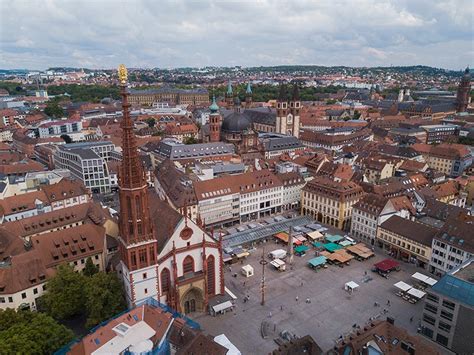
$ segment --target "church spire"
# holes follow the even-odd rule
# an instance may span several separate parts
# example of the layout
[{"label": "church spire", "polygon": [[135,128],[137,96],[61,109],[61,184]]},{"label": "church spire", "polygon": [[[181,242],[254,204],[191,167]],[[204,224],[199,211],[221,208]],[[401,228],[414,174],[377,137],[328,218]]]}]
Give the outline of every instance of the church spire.
[{"label": "church spire", "polygon": [[133,244],[147,240],[153,239],[153,229],[149,214],[147,183],[144,169],[138,152],[136,139],[133,129],[133,122],[130,116],[129,108],[127,84],[127,71],[124,65],[120,65],[118,70],[122,100],[123,118],[121,123],[122,135],[122,161],[119,172],[120,223],[119,221],[120,235],[124,248],[128,251],[121,255],[129,269],[142,267],[148,261],[143,259],[137,263],[137,258],[132,256],[135,253],[127,249]]}]

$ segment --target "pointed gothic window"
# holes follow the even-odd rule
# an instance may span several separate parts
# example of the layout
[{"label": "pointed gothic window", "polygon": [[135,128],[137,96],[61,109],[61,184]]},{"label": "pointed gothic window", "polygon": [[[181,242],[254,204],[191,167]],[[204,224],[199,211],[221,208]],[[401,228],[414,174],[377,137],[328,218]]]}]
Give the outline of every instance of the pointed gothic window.
[{"label": "pointed gothic window", "polygon": [[188,255],[183,261],[183,274],[188,274],[186,273],[194,272],[194,260],[192,256]]},{"label": "pointed gothic window", "polygon": [[215,257],[211,254],[207,259],[207,289],[208,295],[215,295],[215,276],[216,272],[215,267]]},{"label": "pointed gothic window", "polygon": [[170,279],[170,273],[169,269],[165,268],[161,271],[160,280],[161,278],[161,285],[162,293],[166,293],[170,291],[171,280]]}]

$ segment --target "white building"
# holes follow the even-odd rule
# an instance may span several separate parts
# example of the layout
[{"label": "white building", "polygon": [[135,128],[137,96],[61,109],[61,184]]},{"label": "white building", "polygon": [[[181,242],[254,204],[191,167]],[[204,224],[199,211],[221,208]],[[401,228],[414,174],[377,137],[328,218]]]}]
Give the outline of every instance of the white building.
[{"label": "white building", "polygon": [[81,120],[59,120],[57,121],[53,121],[44,123],[39,126],[35,129],[35,135],[39,138],[45,138],[64,135],[74,136],[82,131],[82,124]]},{"label": "white building", "polygon": [[459,220],[449,220],[434,237],[432,241],[432,250],[431,259],[429,265],[429,270],[437,276],[441,276],[451,271],[474,256],[474,233],[472,232],[473,224],[471,223]]},{"label": "white building", "polygon": [[414,208],[409,200],[406,196],[395,197],[390,199],[385,198],[379,195],[373,194],[366,195],[354,205],[352,209],[351,226],[351,235],[360,240],[374,245],[377,234],[378,227],[391,216],[396,215],[406,219],[410,218],[411,214],[415,212]]},{"label": "white building", "polygon": [[287,210],[296,208],[300,205],[301,197],[301,190],[306,182],[302,176],[295,172],[280,174],[275,174],[267,170],[259,170],[238,175],[226,176],[214,179],[194,182],[194,187],[198,205],[198,213],[206,225],[219,224],[231,224],[235,222],[243,222],[257,219]]},{"label": "white building", "polygon": [[109,171],[106,162],[117,158],[114,151],[115,147],[113,143],[106,141],[100,141],[98,142],[76,143],[59,146],[54,155],[55,166],[58,168],[69,169],[73,176],[81,180],[87,188],[94,192],[107,193],[111,191],[111,184]]}]

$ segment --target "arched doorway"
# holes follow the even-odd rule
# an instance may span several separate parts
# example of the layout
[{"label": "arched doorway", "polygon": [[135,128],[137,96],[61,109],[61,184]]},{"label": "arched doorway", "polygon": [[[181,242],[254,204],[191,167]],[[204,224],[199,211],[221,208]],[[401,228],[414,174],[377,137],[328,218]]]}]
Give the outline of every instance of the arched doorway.
[{"label": "arched doorway", "polygon": [[196,312],[202,312],[204,307],[203,296],[202,290],[194,287],[187,291],[184,295],[181,302],[181,307],[185,314]]}]

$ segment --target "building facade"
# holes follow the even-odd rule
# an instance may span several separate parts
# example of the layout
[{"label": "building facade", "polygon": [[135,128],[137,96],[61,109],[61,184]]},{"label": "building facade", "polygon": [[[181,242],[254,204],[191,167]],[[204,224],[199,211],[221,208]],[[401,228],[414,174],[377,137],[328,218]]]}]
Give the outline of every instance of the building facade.
[{"label": "building facade", "polygon": [[472,330],[474,315],[474,284],[472,276],[474,272],[474,259],[470,259],[462,265],[451,271],[440,279],[432,288],[427,291],[422,315],[421,326],[421,333],[425,336],[458,354],[470,354],[474,348],[474,337],[472,337]]},{"label": "building facade", "polygon": [[161,103],[163,102],[175,105],[204,105],[209,104],[209,94],[207,90],[203,88],[193,89],[181,89],[169,87],[163,87],[158,89],[138,90],[130,90],[130,95],[129,100],[131,105],[152,106],[156,103]]},{"label": "building facade", "polygon": [[354,182],[346,181],[337,181],[328,177],[316,176],[313,180],[309,181],[302,190],[301,210],[303,215],[310,215],[317,220],[343,230],[349,230],[351,221],[353,205],[359,201],[363,197],[364,193],[361,187]]},{"label": "building facade", "polygon": [[113,143],[105,141],[103,142],[94,142],[69,144],[58,147],[54,154],[54,159],[55,167],[62,169],[69,169],[74,177],[81,180],[90,191],[100,193],[109,193],[111,190],[110,174],[107,165],[107,161],[116,159],[113,154],[115,147]]},{"label": "building facade", "polygon": [[396,215],[391,217],[380,225],[377,234],[377,241],[379,246],[396,258],[406,262],[413,263],[422,268],[428,269],[428,265],[431,259],[431,241],[437,231],[436,229],[427,225],[406,219]]}]

